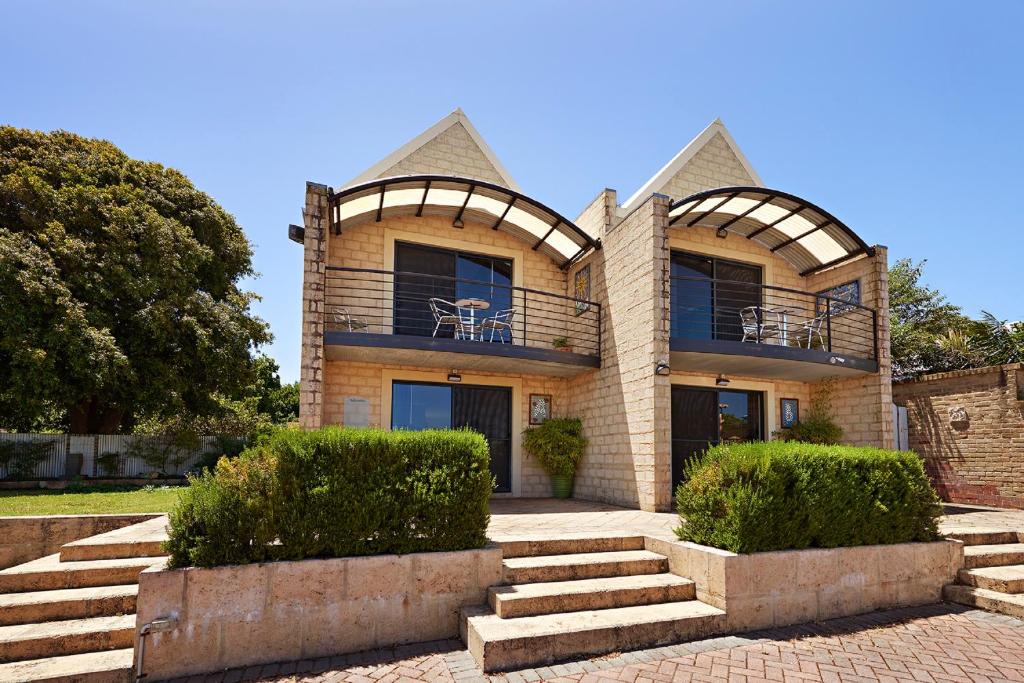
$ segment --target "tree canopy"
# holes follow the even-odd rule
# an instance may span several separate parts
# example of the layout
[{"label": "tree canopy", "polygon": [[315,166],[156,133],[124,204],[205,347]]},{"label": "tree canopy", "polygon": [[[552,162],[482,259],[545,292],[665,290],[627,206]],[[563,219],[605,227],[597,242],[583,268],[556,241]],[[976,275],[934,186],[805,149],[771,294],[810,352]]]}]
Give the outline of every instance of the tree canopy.
[{"label": "tree canopy", "polygon": [[254,349],[270,340],[269,327],[249,310],[256,295],[240,288],[240,280],[253,275],[251,246],[233,217],[179,172],[156,163],[134,160],[110,143],[59,131],[50,134],[0,126],[0,417],[7,427],[31,429],[45,416],[57,416],[71,432],[99,433],[130,429],[139,417],[187,412],[200,415],[216,409],[223,397],[238,394],[255,381]]},{"label": "tree canopy", "polygon": [[938,291],[922,283],[925,261],[915,263],[910,259],[900,259],[889,268],[889,276],[891,353],[894,379],[903,379],[922,374],[1024,361],[1024,323],[1000,320],[990,313],[983,310],[981,320],[975,320],[965,315],[959,307],[951,303]]}]

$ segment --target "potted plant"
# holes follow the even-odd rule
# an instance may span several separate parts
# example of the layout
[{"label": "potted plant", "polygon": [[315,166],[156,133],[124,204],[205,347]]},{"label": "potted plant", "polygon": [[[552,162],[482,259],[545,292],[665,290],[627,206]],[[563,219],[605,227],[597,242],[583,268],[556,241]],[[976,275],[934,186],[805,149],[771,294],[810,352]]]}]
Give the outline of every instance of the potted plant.
[{"label": "potted plant", "polygon": [[554,349],[565,352],[572,352],[572,348],[567,337],[561,336],[559,337],[555,337],[552,341],[552,345]]},{"label": "potted plant", "polygon": [[551,476],[553,498],[567,498],[571,495],[575,470],[584,452],[587,442],[582,433],[582,421],[577,418],[550,418],[539,426],[524,431],[523,447],[528,453],[536,458],[542,467]]}]

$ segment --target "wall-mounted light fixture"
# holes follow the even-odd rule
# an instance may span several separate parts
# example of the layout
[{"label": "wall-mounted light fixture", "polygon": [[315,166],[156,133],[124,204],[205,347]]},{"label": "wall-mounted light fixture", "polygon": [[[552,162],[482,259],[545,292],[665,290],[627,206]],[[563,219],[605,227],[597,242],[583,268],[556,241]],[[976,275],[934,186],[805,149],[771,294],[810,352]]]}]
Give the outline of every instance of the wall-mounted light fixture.
[{"label": "wall-mounted light fixture", "polygon": [[455,370],[451,370],[447,376],[447,381],[452,383],[456,383],[461,382],[462,378],[460,374]]},{"label": "wall-mounted light fixture", "polygon": [[715,381],[716,386],[723,387],[729,386],[730,380],[719,374]]},{"label": "wall-mounted light fixture", "polygon": [[719,227],[716,232],[716,236],[719,238],[725,239],[727,237],[728,233],[727,229],[723,227]]},{"label": "wall-mounted light fixture", "polygon": [[655,374],[659,376],[667,376],[671,374],[671,369],[670,364],[666,361],[658,361],[655,370]]}]

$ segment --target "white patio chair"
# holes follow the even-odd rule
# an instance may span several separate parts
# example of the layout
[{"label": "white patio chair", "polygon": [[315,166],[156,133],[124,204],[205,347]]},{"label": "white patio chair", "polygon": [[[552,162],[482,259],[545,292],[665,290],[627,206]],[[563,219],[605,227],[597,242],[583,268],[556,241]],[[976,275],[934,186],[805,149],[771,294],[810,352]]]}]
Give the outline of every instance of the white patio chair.
[{"label": "white patio chair", "polygon": [[509,343],[513,343],[512,330],[512,323],[517,309],[505,309],[497,311],[494,315],[486,318],[481,323],[481,339],[484,332],[490,331],[489,342],[495,341],[495,333],[499,331],[499,338],[501,343],[505,343],[505,338],[504,331],[508,329],[509,337]]},{"label": "white patio chair", "polygon": [[806,348],[811,349],[813,340],[816,336],[822,348],[826,348],[826,342],[822,332],[822,328],[827,322],[828,315],[824,313],[818,315],[803,322],[800,337],[801,343],[806,337]]},{"label": "white patio chair", "polygon": [[746,342],[752,340],[756,343],[762,343],[767,340],[779,337],[781,326],[781,315],[777,312],[757,306],[750,306],[742,309],[739,314],[741,319],[743,334],[742,341]]},{"label": "white patio chair", "polygon": [[442,325],[452,325],[456,338],[458,338],[461,325],[461,319],[457,312],[457,307],[452,303],[436,297],[428,299],[428,304],[435,320],[435,326],[432,337],[436,337]]},{"label": "white patio chair", "polygon": [[359,331],[365,331],[368,327],[366,323],[360,319],[351,315],[347,308],[339,307],[336,306],[332,308],[332,316],[334,323],[350,332]]}]

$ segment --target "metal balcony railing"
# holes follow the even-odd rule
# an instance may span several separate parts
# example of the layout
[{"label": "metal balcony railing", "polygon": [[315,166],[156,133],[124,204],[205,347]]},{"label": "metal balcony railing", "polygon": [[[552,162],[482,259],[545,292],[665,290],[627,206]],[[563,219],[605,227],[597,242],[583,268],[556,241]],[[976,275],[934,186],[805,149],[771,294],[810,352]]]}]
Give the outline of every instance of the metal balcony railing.
[{"label": "metal balcony railing", "polygon": [[[599,357],[601,344],[600,304],[555,293],[493,282],[411,272],[329,266],[326,270],[325,293],[325,330],[355,334],[399,335],[456,340],[468,344],[500,344],[569,352]],[[347,343],[359,341],[353,336]]]},{"label": "metal balcony railing", "polygon": [[670,303],[670,333],[673,338],[776,345],[793,349],[815,350],[877,361],[877,311],[865,306],[823,295],[781,287],[692,276],[672,276],[671,280]]}]

